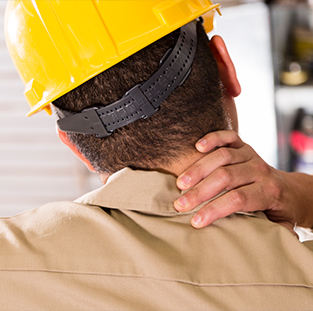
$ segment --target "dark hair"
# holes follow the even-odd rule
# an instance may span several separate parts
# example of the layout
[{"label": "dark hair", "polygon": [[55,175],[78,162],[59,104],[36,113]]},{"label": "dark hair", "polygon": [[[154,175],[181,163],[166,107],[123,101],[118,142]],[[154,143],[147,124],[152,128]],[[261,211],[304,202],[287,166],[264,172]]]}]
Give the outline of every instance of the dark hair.
[{"label": "dark hair", "polygon": [[[160,111],[147,119],[141,119],[117,130],[110,136],[105,138],[98,138],[93,135],[89,135],[73,133],[68,133],[69,138],[92,164],[96,171],[101,172],[113,173],[125,167],[140,168],[156,168],[160,165],[167,165],[178,158],[187,154],[194,149],[195,142],[206,133],[227,128],[227,123],[222,102],[222,88],[216,63],[208,45],[209,41],[203,27],[198,22],[197,31],[198,39],[197,50],[190,75],[183,85],[178,87],[168,98],[161,103]],[[105,106],[121,98],[132,87],[149,79],[159,66],[159,61],[168,49],[175,46],[180,30],[176,30],[90,80],[56,100],[53,104],[62,109],[77,112],[92,106]]]}]

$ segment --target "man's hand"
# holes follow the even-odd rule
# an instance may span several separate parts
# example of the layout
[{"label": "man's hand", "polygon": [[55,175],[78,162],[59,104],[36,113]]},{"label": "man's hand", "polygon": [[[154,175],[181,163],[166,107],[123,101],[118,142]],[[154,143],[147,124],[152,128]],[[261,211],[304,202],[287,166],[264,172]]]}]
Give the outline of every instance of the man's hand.
[{"label": "man's hand", "polygon": [[192,225],[197,228],[205,227],[218,219],[240,211],[250,212],[263,211],[271,221],[281,224],[294,233],[293,229],[296,224],[309,227],[313,226],[313,176],[299,173],[289,173],[277,170],[265,163],[253,149],[242,141],[235,131],[219,131],[208,134],[195,145],[199,152],[208,153],[177,178],[177,186],[182,190],[192,189],[176,200],[174,206],[179,211],[189,211],[204,202],[212,199],[223,191],[228,192],[208,203],[198,211],[192,220]]}]

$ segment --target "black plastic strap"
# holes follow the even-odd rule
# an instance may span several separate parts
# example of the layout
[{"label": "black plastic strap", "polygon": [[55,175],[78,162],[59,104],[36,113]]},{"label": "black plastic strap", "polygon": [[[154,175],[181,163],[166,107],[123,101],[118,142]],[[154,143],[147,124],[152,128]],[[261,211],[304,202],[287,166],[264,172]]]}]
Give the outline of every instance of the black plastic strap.
[{"label": "black plastic strap", "polygon": [[98,137],[105,137],[110,135],[115,130],[141,118],[148,118],[158,111],[161,102],[167,98],[179,85],[183,84],[189,75],[191,70],[191,65],[195,55],[197,42],[196,27],[196,23],[192,22],[181,27],[179,39],[174,48],[166,53],[162,59],[160,68],[145,83],[136,86],[130,90],[119,100],[104,107],[96,107],[85,109],[82,112],[73,114],[69,112],[58,109],[64,112],[64,116],[57,122],[60,130],[64,131],[88,134],[94,134]]}]

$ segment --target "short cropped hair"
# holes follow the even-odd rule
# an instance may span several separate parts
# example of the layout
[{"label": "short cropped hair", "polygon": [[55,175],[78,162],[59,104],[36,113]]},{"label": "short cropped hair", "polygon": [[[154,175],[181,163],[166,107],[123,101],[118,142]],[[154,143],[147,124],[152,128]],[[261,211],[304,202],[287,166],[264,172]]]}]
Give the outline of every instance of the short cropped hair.
[{"label": "short cropped hair", "polygon": [[[209,40],[200,22],[198,22],[197,29],[198,41],[196,53],[191,73],[183,85],[179,86],[168,98],[161,103],[159,111],[148,119],[141,119],[114,131],[110,137],[98,138],[94,135],[89,135],[67,132],[70,140],[90,162],[97,172],[103,172],[111,174],[125,167],[140,169],[156,168],[161,165],[169,165],[179,158],[188,154],[194,147],[196,141],[208,132],[227,129],[228,125],[223,106],[222,85],[220,80],[217,66],[209,46]],[[148,80],[157,69],[161,59],[168,49],[174,47],[179,35],[179,30],[176,30],[81,85],[53,102],[55,107],[74,112],[78,112],[88,107],[105,106],[118,100],[131,88]]]}]

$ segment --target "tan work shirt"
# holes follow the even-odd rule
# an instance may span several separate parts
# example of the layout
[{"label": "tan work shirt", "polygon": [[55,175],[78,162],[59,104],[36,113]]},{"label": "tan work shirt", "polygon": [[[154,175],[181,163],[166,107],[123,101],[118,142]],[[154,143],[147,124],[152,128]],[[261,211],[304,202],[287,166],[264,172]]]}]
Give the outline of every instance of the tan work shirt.
[{"label": "tan work shirt", "polygon": [[190,222],[193,213],[176,213],[172,203],[180,195],[173,176],[159,173],[125,169],[111,177],[105,186],[80,198],[75,202],[64,202],[52,203],[16,216],[0,219],[0,310],[242,310],[313,310],[313,251],[301,243],[285,228],[267,220],[263,214],[236,214],[218,221],[206,228],[198,230],[191,227]]}]

